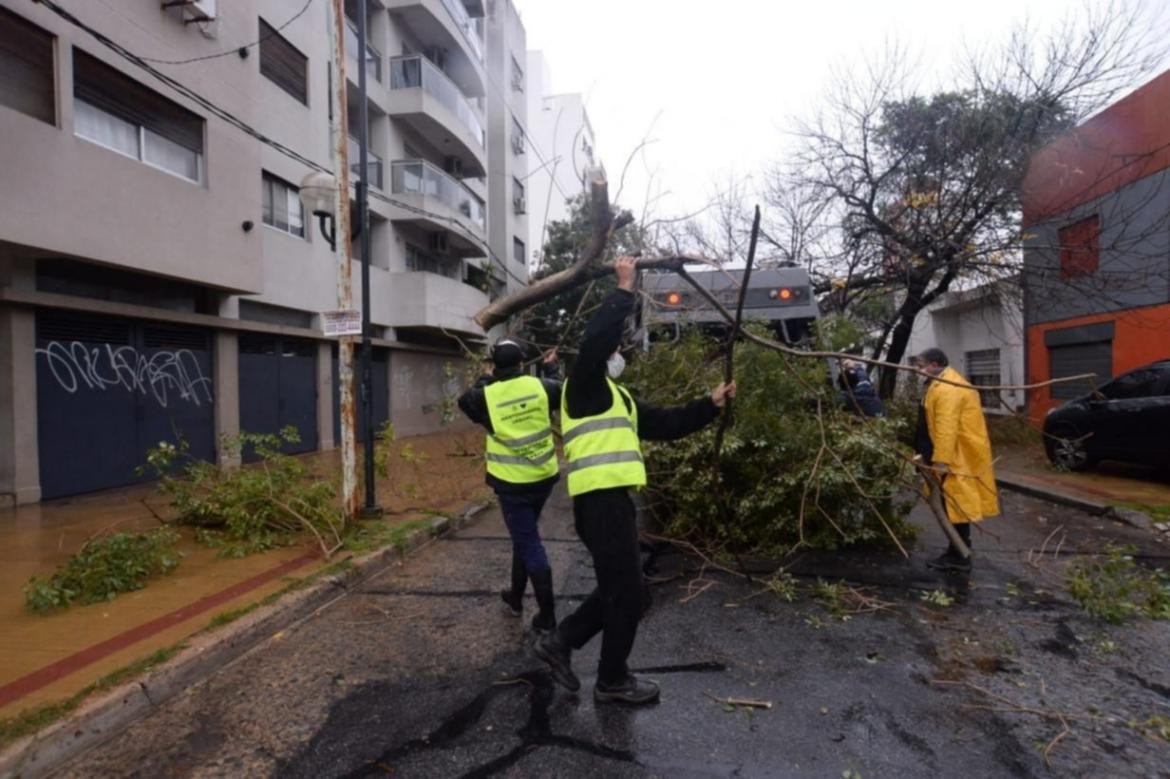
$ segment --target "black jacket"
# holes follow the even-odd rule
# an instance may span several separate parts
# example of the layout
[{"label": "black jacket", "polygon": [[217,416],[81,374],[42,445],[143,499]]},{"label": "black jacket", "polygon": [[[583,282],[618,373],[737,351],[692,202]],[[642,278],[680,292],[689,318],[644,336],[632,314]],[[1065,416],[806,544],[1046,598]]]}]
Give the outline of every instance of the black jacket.
[{"label": "black jacket", "polygon": [[[636,299],[633,293],[618,289],[609,294],[589,322],[576,360],[570,372],[566,400],[568,412],[574,419],[606,412],[612,406],[612,394],[607,383],[607,360],[619,346],[626,318],[632,313]],[[720,410],[706,397],[683,406],[659,407],[636,400],[639,438],[649,440],[676,440],[699,430],[717,417]]]},{"label": "black jacket", "polygon": [[[494,432],[488,410],[484,389],[488,384],[517,377],[522,375],[521,368],[517,367],[492,376],[482,375],[474,385],[460,396],[458,400],[459,407],[468,418],[485,428],[489,434]],[[512,494],[542,492],[549,490],[558,481],[558,474],[538,482],[526,483],[514,483],[499,479],[489,473],[485,475],[485,482],[498,493]],[[548,396],[550,412],[558,410],[560,406],[562,383],[557,377],[559,373],[555,367],[542,366],[543,374],[541,381]]]},{"label": "black jacket", "polygon": [[866,369],[860,366],[850,368],[842,369],[838,378],[838,382],[842,389],[841,402],[845,410],[861,414],[867,417],[885,417],[884,405],[879,397]]}]

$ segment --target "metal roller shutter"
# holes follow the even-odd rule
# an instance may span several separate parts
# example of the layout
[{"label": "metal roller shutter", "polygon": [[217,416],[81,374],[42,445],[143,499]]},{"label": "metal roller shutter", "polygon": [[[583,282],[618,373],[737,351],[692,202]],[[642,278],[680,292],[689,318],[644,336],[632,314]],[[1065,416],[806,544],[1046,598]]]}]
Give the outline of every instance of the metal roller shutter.
[{"label": "metal roller shutter", "polygon": [[[1050,377],[1054,379],[1089,373],[1097,374],[1092,386],[1099,386],[1112,378],[1112,341],[1099,341],[1097,342],[1049,346],[1050,366]],[[1076,398],[1086,394],[1090,388],[1088,383],[1075,382],[1066,384],[1059,384],[1051,386],[1051,398],[1063,400]]]}]

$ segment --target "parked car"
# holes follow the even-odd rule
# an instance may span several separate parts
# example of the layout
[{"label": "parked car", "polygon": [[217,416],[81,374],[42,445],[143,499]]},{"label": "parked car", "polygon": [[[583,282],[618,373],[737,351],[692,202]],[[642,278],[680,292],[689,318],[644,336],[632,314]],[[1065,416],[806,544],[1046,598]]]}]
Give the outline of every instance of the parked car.
[{"label": "parked car", "polygon": [[1045,446],[1052,464],[1075,470],[1085,469],[1104,459],[1164,466],[1170,465],[1170,358],[1133,370],[1102,385],[1092,392],[1050,411],[1044,422]]}]

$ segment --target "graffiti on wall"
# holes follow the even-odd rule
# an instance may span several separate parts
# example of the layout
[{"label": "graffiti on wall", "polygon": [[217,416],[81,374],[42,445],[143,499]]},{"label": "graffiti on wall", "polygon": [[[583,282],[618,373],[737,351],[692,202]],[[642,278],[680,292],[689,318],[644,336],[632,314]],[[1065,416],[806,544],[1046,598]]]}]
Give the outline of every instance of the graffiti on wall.
[{"label": "graffiti on wall", "polygon": [[205,376],[194,353],[186,349],[156,351],[144,354],[134,347],[113,345],[91,346],[75,341],[68,343],[50,341],[45,347],[36,349],[36,354],[45,358],[48,369],[62,390],[70,394],[85,389],[104,391],[114,389],[151,396],[164,408],[175,398],[201,406],[204,402],[212,404],[211,379]]}]

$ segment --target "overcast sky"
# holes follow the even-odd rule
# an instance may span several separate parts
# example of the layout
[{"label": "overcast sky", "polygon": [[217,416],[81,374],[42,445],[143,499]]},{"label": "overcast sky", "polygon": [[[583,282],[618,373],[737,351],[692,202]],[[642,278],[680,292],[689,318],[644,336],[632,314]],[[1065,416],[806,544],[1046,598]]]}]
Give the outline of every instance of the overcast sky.
[{"label": "overcast sky", "polygon": [[[1038,28],[1055,24],[1080,3],[1069,0],[982,0],[966,3],[931,0],[719,0],[712,2],[665,0],[514,0],[526,26],[528,47],[545,52],[554,91],[584,93],[604,164],[615,182],[628,155],[646,135],[655,140],[645,151],[646,163],[632,165],[621,204],[638,210],[645,199],[648,182],[663,195],[654,211],[659,216],[677,215],[701,207],[729,176],[749,174],[782,157],[792,116],[810,116],[833,68],[848,67],[882,50],[889,39],[908,45],[929,73],[945,73],[966,45],[979,47],[1003,40],[1013,25],[1026,20]],[[1167,0],[1145,0],[1152,8],[1167,4]]]}]

